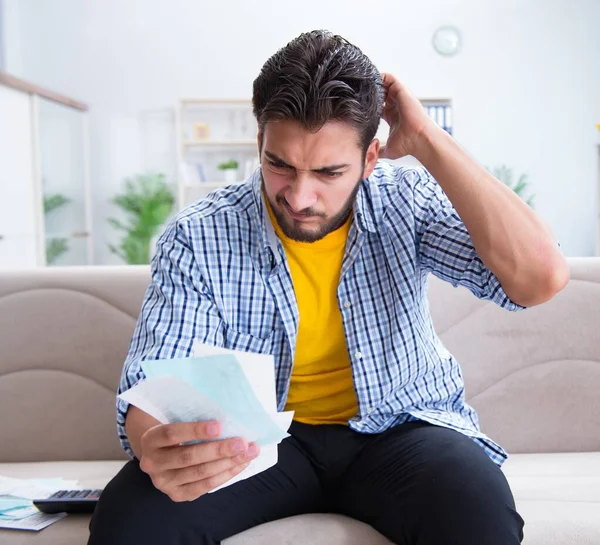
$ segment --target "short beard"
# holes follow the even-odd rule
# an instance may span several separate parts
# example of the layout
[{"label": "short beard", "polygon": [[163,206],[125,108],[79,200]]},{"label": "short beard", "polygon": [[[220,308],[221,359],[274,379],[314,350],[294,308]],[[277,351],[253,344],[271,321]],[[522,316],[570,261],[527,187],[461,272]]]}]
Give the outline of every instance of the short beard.
[{"label": "short beard", "polygon": [[[271,208],[279,226],[286,237],[295,241],[309,243],[317,242],[322,239],[330,233],[340,228],[347,220],[352,210],[356,196],[360,188],[362,176],[353,189],[351,194],[340,211],[326,221],[324,225],[316,231],[308,231],[304,229],[295,227],[287,223],[285,218],[271,202]],[[276,195],[276,201],[284,207],[287,206],[285,198],[281,195]],[[301,212],[312,216],[326,217],[324,215],[311,213],[311,209],[306,209]],[[264,179],[263,181],[263,191],[266,198],[269,198],[264,190]]]}]

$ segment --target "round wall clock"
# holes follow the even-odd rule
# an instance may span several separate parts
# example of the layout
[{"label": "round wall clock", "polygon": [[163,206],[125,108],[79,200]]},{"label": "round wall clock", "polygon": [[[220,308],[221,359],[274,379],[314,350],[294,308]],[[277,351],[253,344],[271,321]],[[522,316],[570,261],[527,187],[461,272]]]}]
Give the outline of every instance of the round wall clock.
[{"label": "round wall clock", "polygon": [[433,47],[438,53],[444,56],[453,56],[459,51],[461,43],[461,38],[459,30],[455,27],[451,26],[442,26],[435,31],[432,40]]}]

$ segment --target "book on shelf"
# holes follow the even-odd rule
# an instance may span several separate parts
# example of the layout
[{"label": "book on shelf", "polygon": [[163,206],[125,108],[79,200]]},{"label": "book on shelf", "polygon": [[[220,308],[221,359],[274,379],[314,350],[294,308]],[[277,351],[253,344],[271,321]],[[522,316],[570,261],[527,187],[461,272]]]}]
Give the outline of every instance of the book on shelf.
[{"label": "book on shelf", "polygon": [[203,165],[200,163],[192,163],[184,161],[180,166],[181,178],[185,186],[186,184],[191,186],[198,185],[207,181]]}]

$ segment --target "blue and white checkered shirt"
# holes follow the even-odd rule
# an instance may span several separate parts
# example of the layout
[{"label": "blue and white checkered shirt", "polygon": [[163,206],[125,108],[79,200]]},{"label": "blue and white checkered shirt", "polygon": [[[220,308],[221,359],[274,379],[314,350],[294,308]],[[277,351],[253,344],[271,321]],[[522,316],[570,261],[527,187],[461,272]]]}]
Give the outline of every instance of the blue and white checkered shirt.
[{"label": "blue and white checkered shirt", "polygon": [[[377,433],[404,422],[417,419],[456,430],[474,439],[499,466],[507,458],[504,450],[480,432],[477,414],[465,401],[463,377],[459,365],[436,335],[428,309],[427,279],[430,272],[450,283],[467,287],[477,297],[491,300],[510,311],[523,308],[509,300],[495,275],[485,267],[476,253],[467,229],[437,182],[422,168],[400,167],[380,162],[371,176],[362,182],[357,195],[337,293],[357,395],[359,414],[347,424],[359,433]],[[284,410],[292,371],[299,317],[293,285],[284,250],[272,227],[262,195],[260,169],[246,183],[218,190],[180,213],[160,237],[152,264],[152,275],[124,367],[119,392],[125,391],[144,378],[139,362],[146,360],[190,357],[195,340],[233,349],[271,354],[275,357],[278,409]],[[118,399],[118,428],[122,446],[133,455],[124,428],[127,404]]]}]

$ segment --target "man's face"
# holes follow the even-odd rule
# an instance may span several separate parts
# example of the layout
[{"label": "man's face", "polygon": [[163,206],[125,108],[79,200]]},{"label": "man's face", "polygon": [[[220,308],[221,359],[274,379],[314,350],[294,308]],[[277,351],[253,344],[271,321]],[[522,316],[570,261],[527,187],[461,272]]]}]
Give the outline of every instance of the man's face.
[{"label": "man's face", "polygon": [[260,158],[265,192],[281,229],[291,239],[306,242],[315,242],[342,225],[350,213],[360,182],[372,173],[378,157],[379,142],[374,139],[363,158],[358,131],[343,122],[328,122],[316,133],[308,132],[299,122],[287,120],[267,123],[263,135],[259,139]]}]

